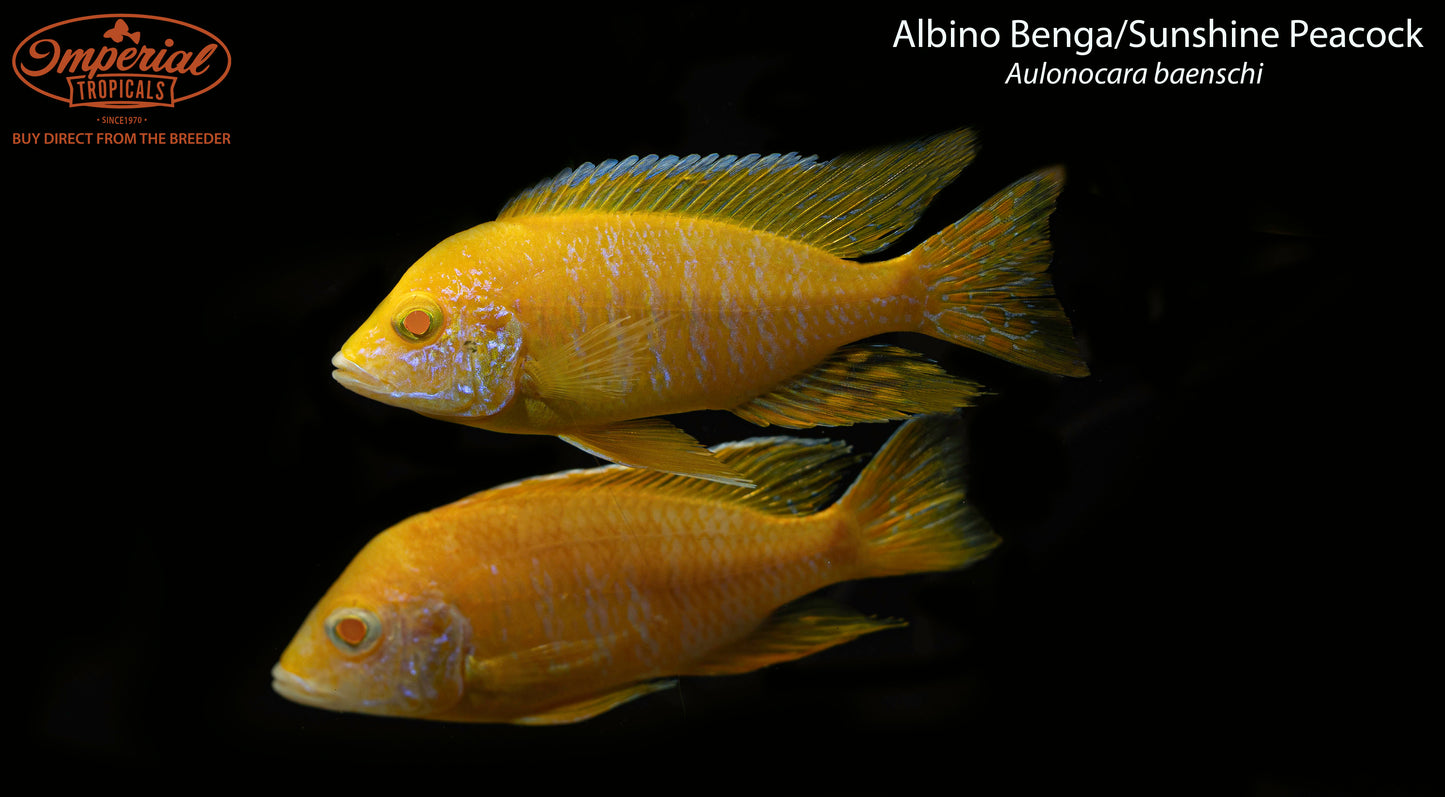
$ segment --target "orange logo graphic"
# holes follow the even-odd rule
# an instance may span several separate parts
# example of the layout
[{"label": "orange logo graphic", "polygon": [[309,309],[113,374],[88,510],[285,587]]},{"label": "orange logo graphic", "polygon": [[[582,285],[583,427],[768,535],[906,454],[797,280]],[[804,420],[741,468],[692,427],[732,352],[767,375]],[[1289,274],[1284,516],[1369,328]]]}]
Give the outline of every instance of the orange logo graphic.
[{"label": "orange logo graphic", "polygon": [[210,33],[194,25],[163,17],[137,14],[111,15],[81,17],[56,23],[36,31],[22,41],[12,55],[12,66],[18,78],[35,91],[74,107],[131,108],[174,105],[211,90],[228,75],[232,59],[224,43]]},{"label": "orange logo graphic", "polygon": [[128,27],[123,19],[118,19],[114,27],[102,35],[120,44],[123,38],[128,37],[132,40],[132,42],[138,44],[140,36],[139,32],[130,33]]}]

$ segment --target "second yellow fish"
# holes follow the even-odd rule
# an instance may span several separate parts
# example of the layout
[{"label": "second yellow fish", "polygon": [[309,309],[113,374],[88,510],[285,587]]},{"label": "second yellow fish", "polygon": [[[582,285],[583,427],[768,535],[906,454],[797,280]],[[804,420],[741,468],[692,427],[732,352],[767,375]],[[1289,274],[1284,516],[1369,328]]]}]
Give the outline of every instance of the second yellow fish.
[{"label": "second yellow fish", "polygon": [[314,607],[272,670],[274,690],[294,702],[331,710],[448,721],[553,724],[580,721],[675,683],[675,676],[742,673],[800,658],[902,622],[868,617],[809,594],[847,580],[962,568],[986,555],[999,540],[965,497],[958,440],[947,417],[927,416],[905,422],[836,503],[824,507],[855,458],[846,444],[781,437],[755,439],[716,447],[715,456],[759,485],[752,489],[614,465],[529,479],[492,489],[398,523],[369,542]]},{"label": "second yellow fish", "polygon": [[554,435],[610,461],[740,485],[752,483],[662,416],[701,409],[725,409],[755,423],[796,428],[898,419],[968,405],[981,388],[900,347],[855,343],[878,333],[919,331],[1052,374],[1088,374],[1046,272],[1051,257],[1046,228],[1064,177],[1059,169],[1042,170],[1015,183],[951,226],[900,257],[866,264],[850,260],[881,250],[911,228],[934,195],[972,160],[975,137],[967,131],[823,162],[797,155],[631,158],[566,171],[511,200],[496,220],[452,236],[421,257],[333,359],[335,379],[358,394],[444,420],[501,432]]}]

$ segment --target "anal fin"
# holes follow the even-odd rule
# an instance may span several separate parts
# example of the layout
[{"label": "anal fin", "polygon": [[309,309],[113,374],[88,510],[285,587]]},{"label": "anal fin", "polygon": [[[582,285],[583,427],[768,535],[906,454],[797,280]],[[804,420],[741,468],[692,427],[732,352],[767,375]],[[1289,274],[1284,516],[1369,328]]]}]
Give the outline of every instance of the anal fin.
[{"label": "anal fin", "polygon": [[812,369],[731,410],[738,416],[755,424],[801,428],[899,420],[918,414],[946,412],[968,405],[985,390],[979,384],[953,376],[918,353],[894,346],[881,344],[854,344],[838,349]]},{"label": "anal fin", "polygon": [[606,426],[557,435],[562,439],[590,453],[616,463],[634,467],[648,468],[678,475],[689,476],[750,488],[756,485],[721,460],[711,451],[670,422],[661,418],[644,418],[613,423]]},{"label": "anal fin", "polygon": [[745,673],[773,664],[798,659],[876,631],[905,626],[905,622],[899,620],[870,618],[846,607],[821,599],[805,599],[782,607],[750,635],[737,643],[715,652],[685,673],[691,675],[719,675]]}]

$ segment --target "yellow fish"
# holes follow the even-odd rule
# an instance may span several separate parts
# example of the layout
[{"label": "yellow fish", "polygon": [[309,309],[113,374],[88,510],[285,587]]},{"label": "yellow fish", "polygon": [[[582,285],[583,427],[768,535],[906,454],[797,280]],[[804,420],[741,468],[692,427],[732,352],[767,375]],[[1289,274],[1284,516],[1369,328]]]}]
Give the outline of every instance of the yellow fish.
[{"label": "yellow fish", "polygon": [[334,710],[451,721],[542,724],[578,722],[675,683],[674,676],[740,673],[801,657],[903,622],[873,619],[805,595],[846,580],[964,567],[989,552],[998,539],[963,497],[957,443],[946,416],[924,416],[905,423],[836,503],[820,509],[854,458],[844,443],[775,437],[725,444],[711,450],[720,460],[758,485],[755,489],[615,465],[538,477],[498,487],[398,523],[365,546],[308,616],[272,671],[274,690],[294,702]]},{"label": "yellow fish", "polygon": [[848,260],[881,250],[910,228],[930,201],[972,159],[974,136],[967,131],[825,162],[797,155],[631,158],[567,170],[512,199],[495,220],[453,235],[420,258],[332,360],[338,382],[359,394],[436,418],[501,432],[554,435],[612,462],[746,485],[747,481],[661,415],[704,409],[725,409],[757,424],[795,428],[891,420],[966,406],[981,388],[900,347],[854,343],[875,334],[919,331],[1043,371],[1077,376],[1088,374],[1046,272],[1051,256],[1046,227],[1064,176],[1056,167],[1024,178],[910,252],[888,261],[861,263]]}]

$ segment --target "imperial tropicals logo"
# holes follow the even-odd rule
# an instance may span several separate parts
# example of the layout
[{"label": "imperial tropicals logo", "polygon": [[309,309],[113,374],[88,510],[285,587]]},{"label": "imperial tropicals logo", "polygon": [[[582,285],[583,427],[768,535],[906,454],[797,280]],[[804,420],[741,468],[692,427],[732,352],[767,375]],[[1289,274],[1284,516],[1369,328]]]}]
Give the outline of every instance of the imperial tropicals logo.
[{"label": "imperial tropicals logo", "polygon": [[109,108],[169,107],[209,91],[228,75],[231,63],[230,52],[218,38],[203,29],[178,20],[149,15],[129,14],[80,17],[53,24],[28,35],[13,52],[12,65],[16,75],[34,91],[70,105]]}]

